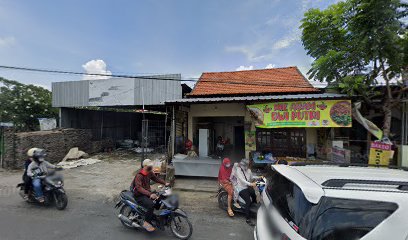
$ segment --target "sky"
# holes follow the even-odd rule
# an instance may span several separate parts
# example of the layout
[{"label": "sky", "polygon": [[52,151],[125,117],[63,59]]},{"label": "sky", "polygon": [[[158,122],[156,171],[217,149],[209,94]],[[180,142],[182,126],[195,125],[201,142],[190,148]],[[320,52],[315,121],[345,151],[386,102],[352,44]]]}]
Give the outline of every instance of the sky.
[{"label": "sky", "polygon": [[[107,0],[53,0],[31,1],[0,0],[0,65],[83,72],[137,75],[175,73],[181,73],[183,78],[198,78],[203,72],[245,70],[277,67],[296,66],[305,74],[309,68],[312,60],[306,53],[301,43],[299,25],[305,11],[310,8],[325,8],[337,0],[175,0],[171,1],[161,0],[119,0],[115,1]],[[50,88],[52,82],[86,79],[90,77],[26,72],[0,69],[0,76],[6,78]]]}]

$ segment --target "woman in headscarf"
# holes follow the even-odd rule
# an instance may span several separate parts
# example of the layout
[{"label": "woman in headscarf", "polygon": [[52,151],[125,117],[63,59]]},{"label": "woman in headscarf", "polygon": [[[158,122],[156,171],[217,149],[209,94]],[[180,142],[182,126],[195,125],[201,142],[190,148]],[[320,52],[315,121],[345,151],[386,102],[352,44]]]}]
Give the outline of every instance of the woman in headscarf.
[{"label": "woman in headscarf", "polygon": [[228,207],[227,211],[229,216],[233,218],[234,214],[231,207],[232,206],[232,202],[234,191],[230,178],[232,170],[231,162],[229,158],[224,158],[219,171],[218,180],[220,185],[225,189],[228,194]]},{"label": "woman in headscarf", "polygon": [[236,169],[234,175],[237,179],[235,186],[235,190],[238,194],[245,202],[245,206],[244,208],[246,216],[246,221],[249,225],[254,226],[250,218],[250,206],[254,203],[256,203],[256,196],[255,191],[256,183],[252,181],[255,179],[249,166],[249,159],[242,159],[240,163],[238,164]]}]

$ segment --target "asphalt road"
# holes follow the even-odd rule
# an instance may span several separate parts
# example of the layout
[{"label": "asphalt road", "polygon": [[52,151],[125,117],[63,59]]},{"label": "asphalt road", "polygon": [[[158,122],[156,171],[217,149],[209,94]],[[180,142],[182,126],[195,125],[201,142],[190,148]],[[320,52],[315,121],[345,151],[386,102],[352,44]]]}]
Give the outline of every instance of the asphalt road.
[{"label": "asphalt road", "polygon": [[[20,173],[8,174],[0,173],[0,240],[26,239],[37,240],[94,239],[136,239],[140,240],[147,239],[175,239],[169,231],[164,232],[160,231],[149,233],[143,231],[128,229],[122,226],[117,217],[117,210],[113,208],[114,202],[101,194],[93,194],[83,187],[79,188],[69,184],[70,178],[81,178],[80,170],[67,170],[66,185],[69,202],[67,209],[61,212],[52,207],[45,207],[27,203],[23,201],[14,187],[20,179]],[[194,229],[191,239],[209,239],[213,240],[218,239],[253,239],[253,228],[245,223],[244,217],[238,215],[232,219],[226,216],[224,212],[217,208],[215,200],[207,193],[181,193],[181,207],[188,213]]]}]

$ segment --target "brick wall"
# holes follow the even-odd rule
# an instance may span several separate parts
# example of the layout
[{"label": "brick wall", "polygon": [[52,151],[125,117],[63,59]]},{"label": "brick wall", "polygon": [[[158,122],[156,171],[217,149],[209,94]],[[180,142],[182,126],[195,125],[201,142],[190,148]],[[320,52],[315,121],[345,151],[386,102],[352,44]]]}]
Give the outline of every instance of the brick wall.
[{"label": "brick wall", "polygon": [[26,154],[27,150],[33,147],[45,149],[47,153],[46,159],[51,162],[54,163],[61,161],[71,148],[78,147],[79,149],[88,153],[92,153],[103,150],[99,146],[96,148],[91,140],[92,138],[91,130],[81,129],[62,129],[58,130],[14,133],[11,131],[5,133],[5,149],[6,149],[3,167],[8,168],[22,168],[23,164],[27,157]]}]

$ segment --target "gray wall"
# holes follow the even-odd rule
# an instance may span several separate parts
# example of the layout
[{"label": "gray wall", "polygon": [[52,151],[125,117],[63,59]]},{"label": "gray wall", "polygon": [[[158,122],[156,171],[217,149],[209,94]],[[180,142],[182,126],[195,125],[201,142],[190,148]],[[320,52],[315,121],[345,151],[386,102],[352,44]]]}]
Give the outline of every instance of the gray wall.
[{"label": "gray wall", "polygon": [[[134,92],[134,105],[143,105],[143,100],[142,96],[144,96],[144,105],[163,105],[166,100],[182,99],[181,74],[168,74],[168,75],[146,76],[148,77],[137,79],[129,79],[129,81],[133,81],[129,90]],[[52,83],[52,103],[53,107],[81,107],[90,106],[89,99],[89,86],[90,80],[85,80],[81,81],[57,82]],[[99,80],[102,81],[112,81],[112,85],[115,85],[116,78],[112,78],[107,80]],[[158,80],[157,78],[167,79],[165,80]],[[143,94],[141,93],[143,88]],[[119,107],[122,104],[118,104]]]}]

